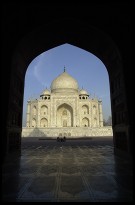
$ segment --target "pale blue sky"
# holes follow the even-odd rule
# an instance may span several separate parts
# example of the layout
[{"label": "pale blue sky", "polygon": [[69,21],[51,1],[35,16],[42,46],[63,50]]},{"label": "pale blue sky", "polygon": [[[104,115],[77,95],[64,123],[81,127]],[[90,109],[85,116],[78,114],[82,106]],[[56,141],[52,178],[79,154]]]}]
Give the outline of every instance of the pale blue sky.
[{"label": "pale blue sky", "polygon": [[25,126],[27,101],[31,98],[38,98],[45,88],[50,88],[51,82],[59,75],[63,72],[65,65],[66,69],[67,74],[68,73],[77,80],[80,90],[83,87],[90,95],[90,97],[96,96],[102,99],[103,111],[103,118],[106,119],[111,115],[110,94],[109,81],[107,69],[100,59],[91,53],[77,47],[73,46],[69,44],[63,44],[63,45],[56,47],[45,52],[35,58],[29,65],[26,73],[25,80],[24,100],[23,115],[23,126]]}]

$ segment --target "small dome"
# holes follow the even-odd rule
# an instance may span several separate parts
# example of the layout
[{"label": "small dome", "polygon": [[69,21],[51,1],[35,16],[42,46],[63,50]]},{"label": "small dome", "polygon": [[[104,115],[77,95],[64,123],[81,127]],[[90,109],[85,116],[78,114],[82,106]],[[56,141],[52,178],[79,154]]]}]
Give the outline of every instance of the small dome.
[{"label": "small dome", "polygon": [[87,91],[83,89],[81,89],[79,93],[81,95],[88,95]]},{"label": "small dome", "polygon": [[50,91],[47,89],[45,89],[41,95],[41,96],[46,95],[50,95]]},{"label": "small dome", "polygon": [[51,87],[51,91],[54,92],[78,92],[78,84],[76,80],[66,72],[65,71],[56,78],[52,81]]}]

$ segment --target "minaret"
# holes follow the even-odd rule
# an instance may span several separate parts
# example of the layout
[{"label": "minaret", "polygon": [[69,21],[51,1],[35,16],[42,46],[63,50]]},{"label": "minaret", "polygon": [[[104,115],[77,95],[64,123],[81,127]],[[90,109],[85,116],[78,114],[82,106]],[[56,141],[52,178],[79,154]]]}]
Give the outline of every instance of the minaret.
[{"label": "minaret", "polygon": [[26,127],[30,127],[30,101],[28,101],[27,108],[26,122]]},{"label": "minaret", "polygon": [[64,67],[64,73],[66,70],[65,65]]},{"label": "minaret", "polygon": [[102,127],[103,127],[103,119],[102,106],[102,101],[100,100],[98,101],[99,109],[99,126]]}]

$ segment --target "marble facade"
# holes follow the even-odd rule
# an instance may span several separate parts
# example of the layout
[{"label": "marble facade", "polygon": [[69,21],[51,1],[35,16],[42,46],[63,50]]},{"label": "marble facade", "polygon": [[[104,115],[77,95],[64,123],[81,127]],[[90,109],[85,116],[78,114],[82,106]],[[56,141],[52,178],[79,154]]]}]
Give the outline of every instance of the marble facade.
[{"label": "marble facade", "polygon": [[22,137],[35,136],[47,136],[52,137],[65,136],[69,137],[88,136],[108,136],[112,135],[112,127],[104,127],[103,124],[102,101],[98,99],[94,98],[95,99],[91,98],[85,89],[79,89],[77,81],[70,75],[64,70],[64,72],[54,79],[51,85],[50,89],[45,89],[38,99],[33,100],[29,100],[27,106],[27,117],[26,126],[22,130]]}]

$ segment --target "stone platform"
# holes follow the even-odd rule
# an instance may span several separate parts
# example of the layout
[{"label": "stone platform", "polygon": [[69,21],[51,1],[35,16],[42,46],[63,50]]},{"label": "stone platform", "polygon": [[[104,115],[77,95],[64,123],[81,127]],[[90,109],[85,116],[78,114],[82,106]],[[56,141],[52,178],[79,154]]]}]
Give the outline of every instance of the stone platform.
[{"label": "stone platform", "polygon": [[54,138],[62,136],[64,136],[68,138],[88,137],[97,136],[113,136],[112,127],[110,126],[106,126],[104,127],[99,128],[81,127],[71,127],[53,128],[25,128],[25,126],[22,130],[22,137],[47,137]]},{"label": "stone platform", "polygon": [[68,140],[65,142],[58,142],[55,140],[39,140],[39,138],[22,138],[22,153],[18,158],[16,153],[12,153],[7,159],[3,167],[3,183],[2,194],[4,202],[131,202],[133,199],[132,184],[133,178],[132,165],[132,161],[118,157],[113,154],[113,147],[112,138],[98,138],[91,140]]}]

